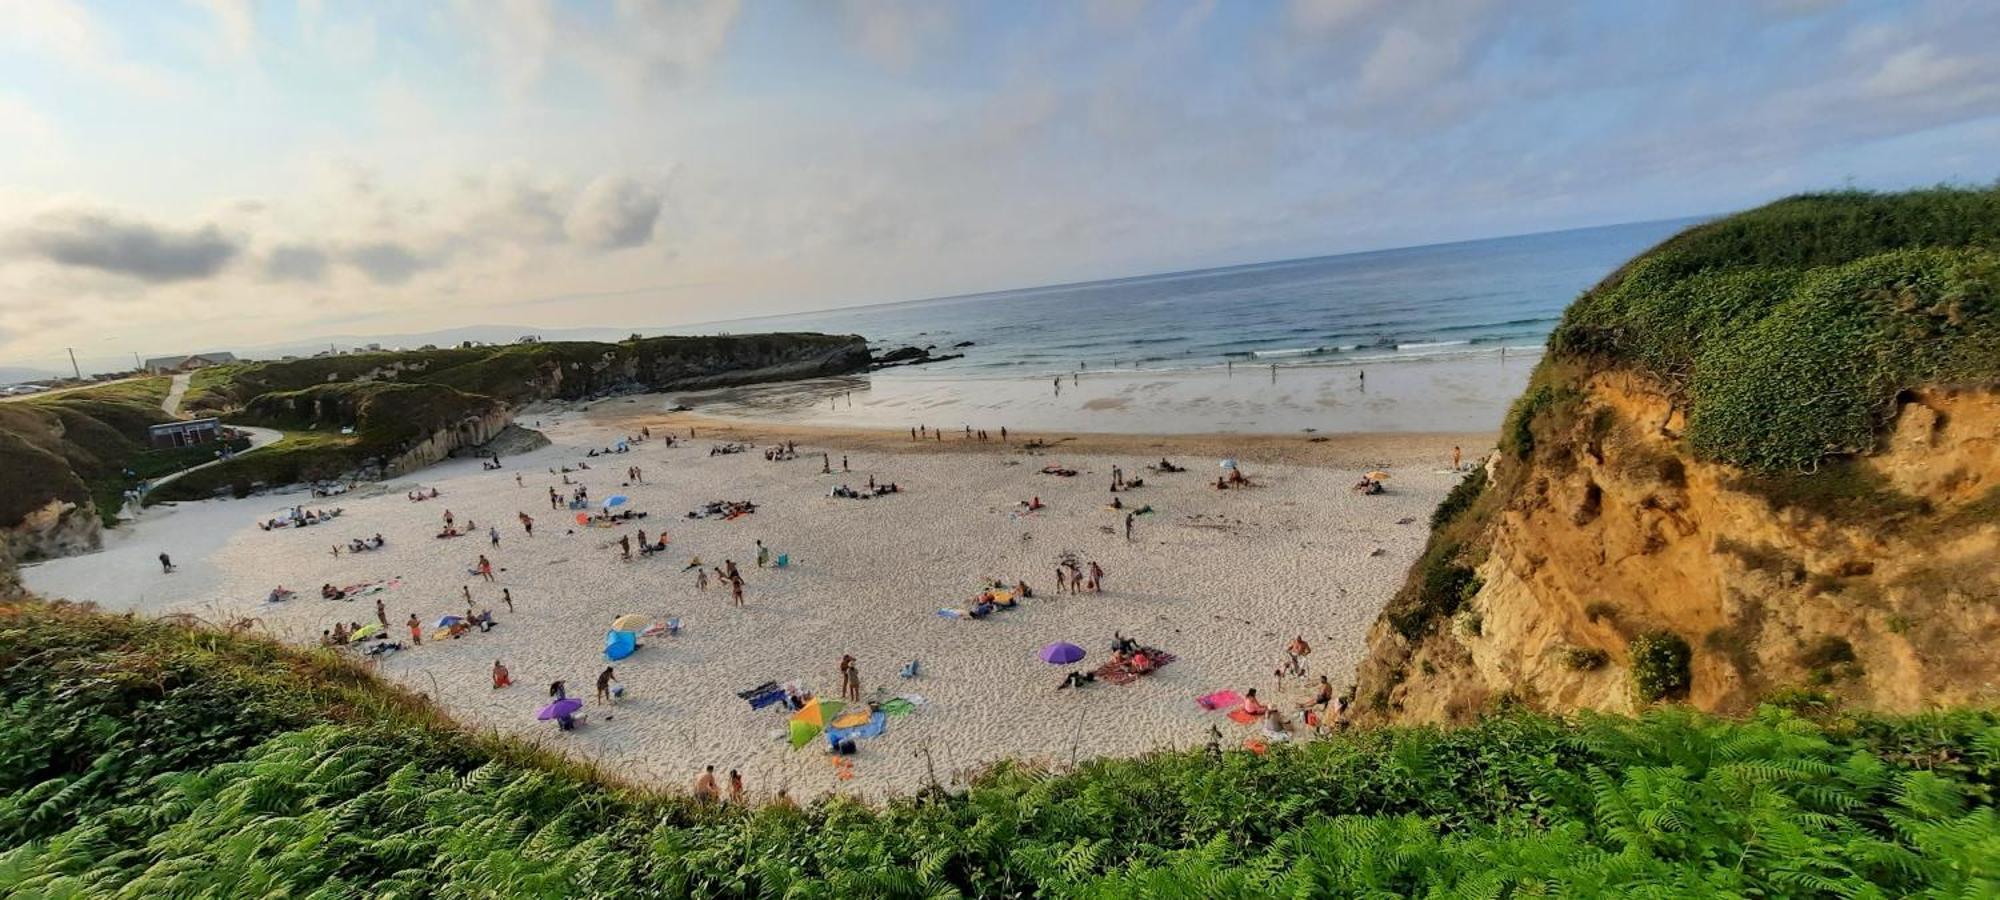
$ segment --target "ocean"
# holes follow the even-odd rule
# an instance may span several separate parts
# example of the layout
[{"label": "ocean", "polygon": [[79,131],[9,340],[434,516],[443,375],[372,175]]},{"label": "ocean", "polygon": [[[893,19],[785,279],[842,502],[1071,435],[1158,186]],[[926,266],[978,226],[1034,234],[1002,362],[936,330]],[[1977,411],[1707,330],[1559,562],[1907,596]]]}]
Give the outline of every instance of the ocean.
[{"label": "ocean", "polygon": [[1629,259],[1700,219],[1632,224],[1016,290],[703,325],[688,331],[815,331],[863,334],[878,351],[913,345],[962,358],[856,376],[677,394],[670,400],[721,417],[865,428],[1010,428],[1017,432],[1175,433],[1492,433],[1525,383],[1562,311],[1575,297]]},{"label": "ocean", "polygon": [[877,348],[931,347],[934,354],[963,353],[962,359],[885,372],[882,376],[1044,375],[1111,368],[1170,370],[1242,364],[1365,363],[1540,347],[1570,301],[1621,263],[1700,219],[1629,224],[1014,290],[710,324],[702,330],[796,330],[862,334]]}]

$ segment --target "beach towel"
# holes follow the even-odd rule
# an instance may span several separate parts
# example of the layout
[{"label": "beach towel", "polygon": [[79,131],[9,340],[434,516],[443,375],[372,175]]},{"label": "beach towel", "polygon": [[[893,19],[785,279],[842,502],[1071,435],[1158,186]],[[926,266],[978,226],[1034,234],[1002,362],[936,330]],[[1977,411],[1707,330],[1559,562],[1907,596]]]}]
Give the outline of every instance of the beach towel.
[{"label": "beach towel", "polygon": [[871,711],[864,707],[841,715],[829,723],[832,728],[839,729],[851,729],[866,724],[871,716]]},{"label": "beach towel", "polygon": [[788,695],[784,689],[775,686],[764,692],[745,698],[751,710],[755,711],[774,705],[783,704],[786,700]]},{"label": "beach towel", "polygon": [[936,612],[939,617],[951,619],[960,619],[966,614],[962,609],[946,608],[941,608]]},{"label": "beach towel", "polygon": [[736,696],[742,699],[749,699],[780,687],[775,681],[767,681],[750,689],[736,692]]},{"label": "beach towel", "polygon": [[1235,706],[1241,702],[1242,697],[1232,690],[1221,690],[1196,699],[1197,704],[1206,710],[1214,711],[1228,709]]},{"label": "beach towel", "polygon": [[[872,738],[885,734],[887,715],[881,712],[875,712],[860,724],[844,728],[836,727],[827,729],[827,735],[830,743],[841,744],[857,738]],[[841,722],[848,717],[842,717]]]},{"label": "beach towel", "polygon": [[901,698],[894,698],[884,702],[881,706],[881,710],[886,716],[898,717],[910,714],[915,710],[915,706],[908,701]]},{"label": "beach towel", "polygon": [[1098,681],[1106,682],[1121,686],[1129,684],[1137,680],[1138,676],[1122,665],[1114,662],[1107,662],[1101,666],[1093,673]]},{"label": "beach towel", "polygon": [[1229,712],[1228,716],[1231,720],[1244,725],[1252,724],[1258,721],[1260,717],[1243,709],[1239,708]]}]

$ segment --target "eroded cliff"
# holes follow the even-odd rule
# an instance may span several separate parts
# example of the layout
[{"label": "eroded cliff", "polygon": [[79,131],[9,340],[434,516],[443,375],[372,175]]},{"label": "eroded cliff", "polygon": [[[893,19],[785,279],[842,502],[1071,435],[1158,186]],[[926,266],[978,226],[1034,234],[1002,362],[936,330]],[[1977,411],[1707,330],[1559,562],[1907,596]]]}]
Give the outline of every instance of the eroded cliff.
[{"label": "eroded cliff", "polygon": [[1886,196],[1851,194],[1798,198],[1692,229],[1633,261],[1572,305],[1528,391],[1510,414],[1498,452],[1439,509],[1430,546],[1374,628],[1356,682],[1356,714],[1374,720],[1462,720],[1508,702],[1554,711],[1593,709],[1628,712],[1666,700],[1734,714],[1779,694],[1891,711],[2000,701],[2000,661],[1988,649],[2000,635],[2000,254],[2000,191],[1942,191]]}]

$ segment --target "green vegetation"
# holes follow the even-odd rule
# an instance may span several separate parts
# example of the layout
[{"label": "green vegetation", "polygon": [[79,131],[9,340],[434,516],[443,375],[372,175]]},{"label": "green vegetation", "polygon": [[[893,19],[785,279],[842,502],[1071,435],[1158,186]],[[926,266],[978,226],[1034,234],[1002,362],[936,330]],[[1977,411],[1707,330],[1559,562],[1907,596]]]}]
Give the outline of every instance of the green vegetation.
[{"label": "green vegetation", "polygon": [[147,426],[170,420],[160,408],[170,385],[169,377],[153,377],[77,389],[0,404],[0,472],[0,524],[12,524],[55,499],[80,505],[96,498],[98,514],[108,522],[116,515],[122,492],[138,481],[122,474],[127,467],[153,467],[148,461]]},{"label": "green vegetation", "polygon": [[1565,667],[1575,671],[1593,671],[1603,668],[1609,661],[1609,654],[1600,648],[1568,647],[1562,651],[1562,660]]},{"label": "green vegetation", "polygon": [[836,798],[804,808],[718,809],[606,781],[590,768],[451,727],[421,700],[384,686],[337,656],[159,623],[31,603],[0,610],[0,892],[32,896],[1143,896],[1494,895],[1989,895],[2000,886],[2000,822],[1991,805],[2000,783],[2000,718],[1982,713],[1807,720],[1774,708],[1739,724],[1672,709],[1636,720],[1588,715],[1569,722],[1511,712],[1465,729],[1383,729],[1272,749],[1268,754],[1177,752],[1088,763],[1065,775],[1024,764],[997,768],[962,794],[937,793],[874,807]]},{"label": "green vegetation", "polygon": [[1464,513],[1483,492],[1488,484],[1488,476],[1485,468],[1479,467],[1462,477],[1433,512],[1430,523],[1433,530],[1440,528]]},{"label": "green vegetation", "polygon": [[147,503],[208,499],[225,490],[233,497],[246,497],[259,487],[334,479],[369,462],[373,455],[354,437],[331,432],[291,432],[273,444],[220,464],[189,473],[149,492],[146,497]]},{"label": "green vegetation", "polygon": [[1638,635],[1629,643],[1630,672],[1635,695],[1643,702],[1683,698],[1691,686],[1691,649],[1686,640],[1679,635],[1668,631],[1652,631]]},{"label": "green vegetation", "polygon": [[[1634,260],[1574,303],[1551,338],[1552,359],[1636,368],[1666,385],[1687,412],[1687,440],[1695,455],[1765,473],[1812,471],[1828,458],[1867,452],[1901,392],[1926,384],[2000,379],[2000,187],[1975,190],[1943,189],[1886,195],[1853,192],[1796,197],[1690,229]],[[1538,388],[1518,405],[1506,435],[1518,456],[1532,449],[1531,421],[1555,396]]]}]

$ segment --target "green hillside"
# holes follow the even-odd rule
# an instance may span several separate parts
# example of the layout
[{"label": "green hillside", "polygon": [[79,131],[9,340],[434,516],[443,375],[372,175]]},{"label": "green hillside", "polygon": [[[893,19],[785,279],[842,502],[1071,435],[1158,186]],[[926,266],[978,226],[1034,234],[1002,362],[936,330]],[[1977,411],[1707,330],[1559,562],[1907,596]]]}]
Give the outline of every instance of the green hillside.
[{"label": "green hillside", "polygon": [[0,477],[0,524],[10,524],[55,499],[80,505],[95,499],[98,513],[109,523],[122,503],[121,493],[138,482],[188,465],[189,454],[184,451],[153,451],[146,443],[147,427],[170,419],[160,408],[171,383],[165,376],[131,380],[0,403]]},{"label": "green hillside", "polygon": [[251,896],[1126,896],[1531,895],[1991,896],[2000,889],[2000,716],[1966,711],[1897,719],[1777,711],[1737,724],[1670,710],[1636,720],[1502,715],[1465,730],[1387,729],[1254,753],[1162,752],[1140,760],[1097,761],[1060,775],[1026,764],[994,770],[969,790],[871,806],[846,800],[750,809],[704,807],[675,795],[614,783],[589,767],[454,727],[430,707],[331,654],[154,622],[31,603],[0,608],[0,892],[19,897]]},{"label": "green hillside", "polygon": [[1942,189],[1897,194],[1839,193],[1795,197],[1689,229],[1640,256],[1577,300],[1550,339],[1552,366],[1627,367],[1652,375],[1675,392],[1687,413],[1686,437],[1696,456],[1773,474],[1813,469],[1824,460],[1869,451],[1899,392],[1927,384],[1988,383],[2000,378],[2000,189]]}]

